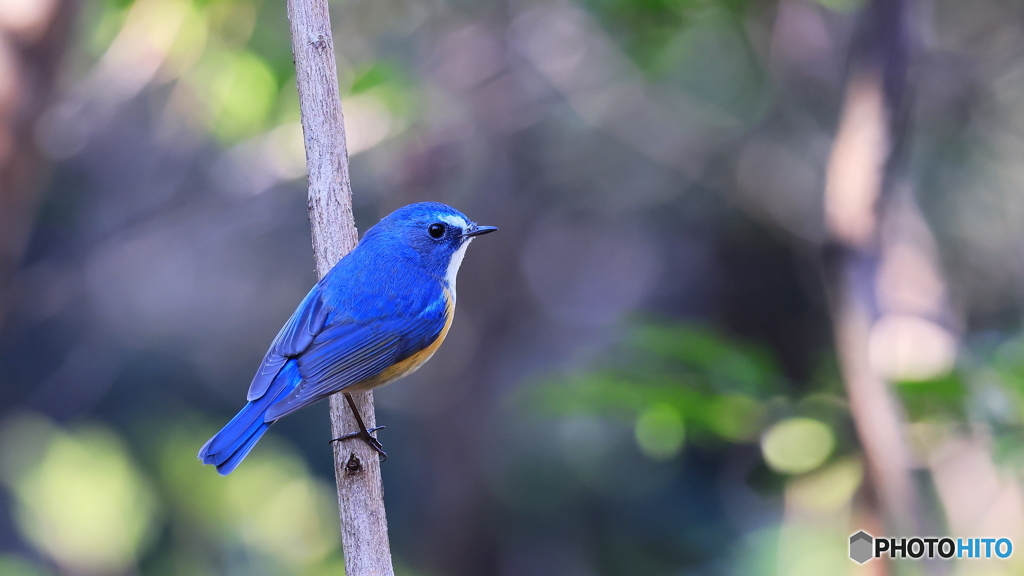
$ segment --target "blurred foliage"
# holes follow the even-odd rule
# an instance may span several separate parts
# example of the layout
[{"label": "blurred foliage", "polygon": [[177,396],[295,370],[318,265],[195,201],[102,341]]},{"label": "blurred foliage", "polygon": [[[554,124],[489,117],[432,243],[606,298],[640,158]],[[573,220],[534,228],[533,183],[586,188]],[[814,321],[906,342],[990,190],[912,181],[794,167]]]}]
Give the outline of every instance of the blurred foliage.
[{"label": "blurred foliage", "polygon": [[[808,383],[797,387],[784,376],[770,353],[761,347],[726,336],[711,327],[692,324],[636,324],[625,341],[597,363],[595,370],[541,383],[531,390],[529,398],[551,417],[560,418],[560,442],[574,475],[603,496],[621,488],[622,475],[611,471],[611,466],[628,464],[640,483],[658,476],[626,455],[634,451],[656,464],[676,460],[676,470],[692,467],[695,452],[728,453],[732,446],[757,445],[761,462],[749,468],[744,482],[765,496],[783,494],[793,517],[780,525],[778,530],[758,534],[778,547],[778,557],[773,560],[770,552],[745,549],[752,563],[738,574],[800,574],[845,573],[844,542],[850,530],[845,519],[864,480],[865,470],[846,401],[838,388],[834,361],[821,362]],[[953,371],[931,380],[895,383],[895,390],[907,412],[917,442],[930,447],[951,433],[984,422],[994,435],[993,458],[1010,470],[1024,470],[1024,366],[1021,339],[1017,336],[993,346],[977,342],[962,353],[963,359]],[[623,449],[622,436],[613,431],[625,425],[633,428],[635,446]],[[705,526],[715,526],[713,516],[704,516]],[[929,506],[940,507],[932,493]],[[640,494],[657,488],[636,488]],[[661,493],[647,502],[666,497]]]},{"label": "blurred foliage", "polygon": [[761,443],[767,464],[780,473],[799,474],[816,469],[832,455],[836,441],[833,426],[848,426],[848,414],[841,398],[816,388],[796,398],[773,356],[764,348],[728,338],[705,326],[661,324],[636,325],[627,341],[598,371],[577,374],[568,380],[549,383],[534,391],[543,408],[553,413],[602,415],[632,422],[638,448],[651,459],[664,460],[681,454],[685,439],[714,449],[719,441],[734,443]]},{"label": "blurred foliage", "polygon": [[[225,561],[249,574],[337,574],[342,572],[334,486],[311,475],[294,449],[273,438],[237,473],[223,479],[181,455],[191,453],[213,432],[211,426],[161,425],[162,434],[149,458],[141,461],[132,456],[120,438],[106,427],[91,423],[68,431],[35,414],[6,418],[0,431],[0,476],[18,500],[17,523],[23,534],[65,572],[94,574],[121,573],[137,563],[158,539],[165,543],[147,561],[156,573],[199,574],[223,573]],[[0,558],[2,574],[33,574],[31,565],[14,558]]]},{"label": "blurred foliage", "polygon": [[895,383],[895,390],[907,412],[908,419],[912,422],[942,417],[953,420],[962,421],[966,419],[966,404],[968,391],[959,372],[953,371],[938,378],[921,381],[899,382]]},{"label": "blurred foliage", "polygon": [[[690,51],[701,48],[686,42],[686,36],[704,27],[740,26],[750,0],[588,0],[586,4],[599,18],[604,26],[619,38],[629,52],[643,68],[666,73],[665,52],[672,49]],[[682,46],[670,46],[678,41]]]},{"label": "blurred foliage", "polygon": [[[264,133],[282,124],[298,122],[298,106],[288,30],[283,8],[276,4],[250,0],[112,0],[108,2],[89,5],[86,10],[89,34],[87,42],[92,58],[104,58],[118,42],[155,28],[152,22],[159,21],[162,38],[152,39],[154,49],[167,51],[158,74],[159,82],[173,84],[171,106],[225,145],[231,145]],[[382,138],[396,134],[412,111],[413,88],[398,67],[384,59],[339,66],[342,94],[352,96],[362,95],[362,102],[380,106],[392,119],[384,118],[393,130],[378,136]]]},{"label": "blurred foliage", "polygon": [[994,454],[998,462],[1018,472],[1024,471],[1024,334],[998,341],[989,334],[976,340],[964,353],[960,369],[942,381],[928,384],[937,388],[931,391],[929,407],[933,414],[961,414],[966,421],[983,423],[994,436]]},{"label": "blurred foliage", "polygon": [[23,533],[39,548],[46,551],[60,565],[90,573],[119,572],[132,565],[151,540],[158,509],[151,485],[134,465],[123,442],[116,434],[100,426],[83,428],[73,433],[65,433],[44,419],[34,416],[8,418],[0,435],[0,468],[4,481],[16,496],[18,504],[17,518]]},{"label": "blurred foliage", "polygon": [[648,79],[661,86],[678,90],[708,106],[719,108],[732,117],[751,123],[763,117],[768,107],[767,89],[764,65],[743,28],[749,17],[748,11],[760,4],[749,0],[588,0],[586,4],[609,33],[620,42],[623,48]]},{"label": "blurred foliage", "polygon": [[[771,354],[763,348],[725,337],[711,328],[695,325],[642,324],[634,327],[629,338],[596,369],[539,386],[533,393],[544,410],[554,414],[591,414],[633,423],[638,449],[656,461],[680,455],[685,440],[713,447],[716,441],[747,443],[760,442],[766,463],[779,473],[802,474],[816,469],[836,454],[848,454],[857,448],[849,441],[853,431],[847,404],[836,385],[839,380],[832,362],[823,362],[806,386],[795,387],[782,375]],[[966,425],[971,421],[985,421],[996,434],[996,448],[1003,461],[1012,458],[1015,466],[1024,467],[1024,359],[1024,338],[1011,338],[995,346],[977,346],[964,351],[962,360],[955,370],[930,380],[898,382],[893,385],[911,423]]]},{"label": "blurred foliage", "polygon": [[26,559],[13,555],[0,555],[0,572],[6,576],[49,576],[53,574],[34,563]]}]

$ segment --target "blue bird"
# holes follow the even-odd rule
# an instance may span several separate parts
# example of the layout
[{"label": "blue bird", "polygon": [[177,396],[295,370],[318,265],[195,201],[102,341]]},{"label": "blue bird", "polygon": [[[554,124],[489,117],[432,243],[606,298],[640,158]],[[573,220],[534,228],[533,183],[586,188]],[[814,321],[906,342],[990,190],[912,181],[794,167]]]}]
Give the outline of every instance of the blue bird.
[{"label": "blue bird", "polygon": [[496,227],[476,225],[460,212],[445,204],[428,202],[408,205],[393,212],[367,231],[355,249],[345,256],[314,286],[276,336],[249,387],[246,406],[199,450],[199,459],[205,464],[213,464],[223,476],[234,470],[275,420],[338,392],[344,392],[362,430],[335,440],[360,437],[386,458],[379,442],[367,430],[348,393],[365,391],[391,382],[415,371],[437,351],[453,322],[456,299],[456,276],[467,248],[474,237],[495,231]]}]

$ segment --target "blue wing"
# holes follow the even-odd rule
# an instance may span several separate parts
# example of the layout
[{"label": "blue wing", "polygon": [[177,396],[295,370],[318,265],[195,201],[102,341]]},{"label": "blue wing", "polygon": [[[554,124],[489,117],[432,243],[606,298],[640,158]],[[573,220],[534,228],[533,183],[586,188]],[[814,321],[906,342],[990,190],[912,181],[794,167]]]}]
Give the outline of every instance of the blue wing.
[{"label": "blue wing", "polygon": [[434,341],[443,329],[447,319],[445,311],[441,309],[440,314],[427,312],[421,316],[368,323],[344,322],[325,328],[297,359],[302,381],[288,396],[276,402],[268,409],[265,417],[267,421],[275,420],[376,375],[398,362],[424,349]]},{"label": "blue wing", "polygon": [[328,310],[323,301],[322,294],[322,283],[318,283],[307,295],[293,314],[276,336],[257,371],[251,383],[246,399],[251,402],[260,398],[264,395],[287,360],[300,354],[307,349],[322,330],[328,316]]}]

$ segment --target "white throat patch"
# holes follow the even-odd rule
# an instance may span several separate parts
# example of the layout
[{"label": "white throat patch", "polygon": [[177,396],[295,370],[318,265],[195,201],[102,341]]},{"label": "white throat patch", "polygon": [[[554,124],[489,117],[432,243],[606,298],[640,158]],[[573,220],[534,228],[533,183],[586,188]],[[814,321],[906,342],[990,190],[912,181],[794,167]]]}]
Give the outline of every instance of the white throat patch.
[{"label": "white throat patch", "polygon": [[453,301],[456,299],[456,278],[467,249],[473,238],[467,238],[451,257],[445,276],[445,281],[450,291]]}]

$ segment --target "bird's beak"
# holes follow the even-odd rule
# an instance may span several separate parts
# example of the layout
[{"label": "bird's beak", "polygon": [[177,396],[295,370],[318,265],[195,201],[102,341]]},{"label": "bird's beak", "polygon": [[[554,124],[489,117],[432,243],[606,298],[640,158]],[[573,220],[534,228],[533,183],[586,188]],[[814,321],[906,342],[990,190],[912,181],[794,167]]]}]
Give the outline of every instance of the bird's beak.
[{"label": "bird's beak", "polygon": [[463,235],[465,237],[473,237],[493,232],[499,229],[493,226],[479,226],[474,224],[467,228]]}]

